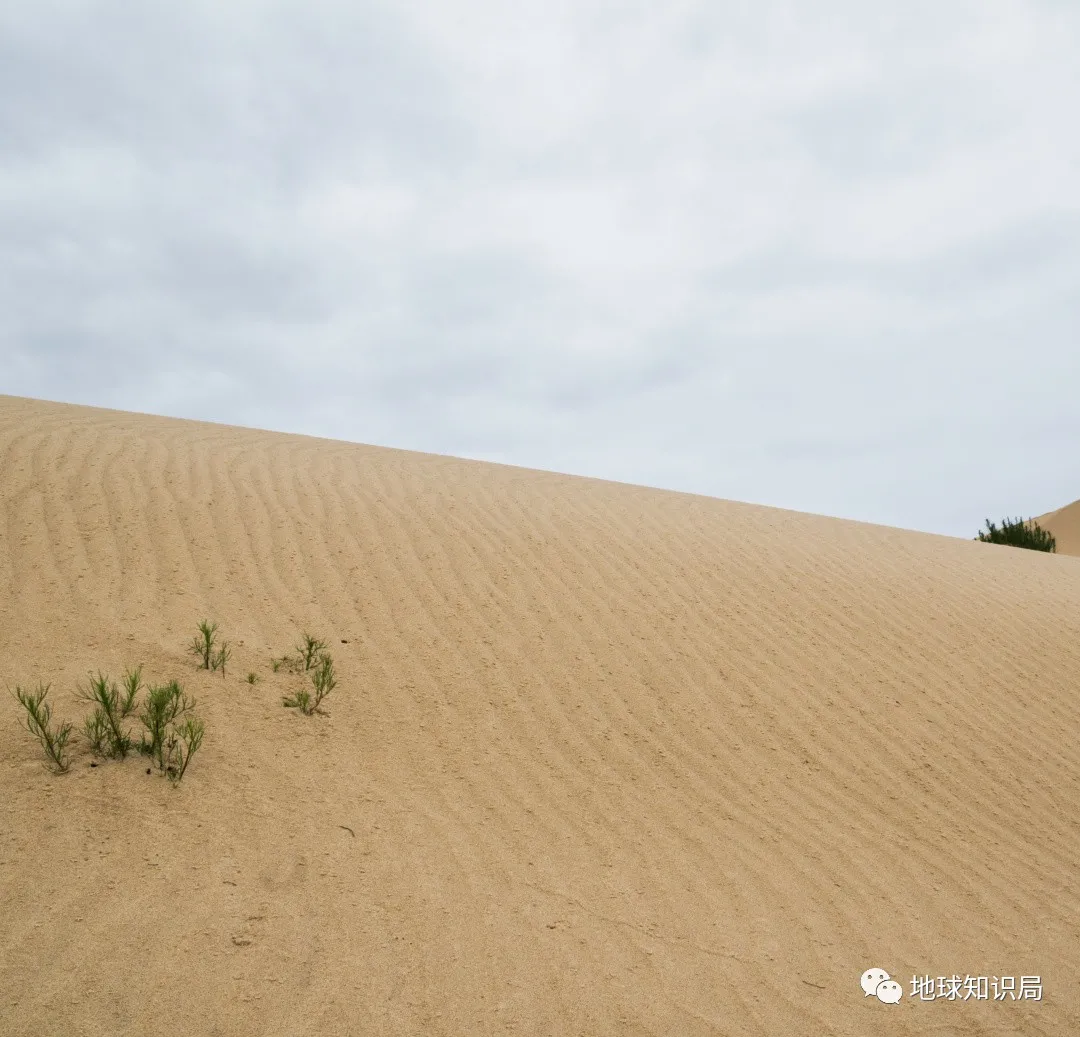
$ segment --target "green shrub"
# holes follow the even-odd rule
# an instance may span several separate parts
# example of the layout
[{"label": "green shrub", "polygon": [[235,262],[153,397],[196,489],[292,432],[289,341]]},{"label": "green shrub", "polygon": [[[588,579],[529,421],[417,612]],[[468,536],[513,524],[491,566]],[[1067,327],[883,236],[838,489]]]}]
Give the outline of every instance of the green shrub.
[{"label": "green shrub", "polygon": [[189,646],[192,653],[202,658],[201,668],[209,670],[211,666],[213,652],[217,642],[216,637],[218,626],[216,622],[212,623],[204,619],[198,626],[199,636],[195,637]]},{"label": "green shrub", "polygon": [[303,643],[295,648],[297,652],[305,673],[310,670],[321,653],[325,652],[327,645],[322,640],[315,638],[306,632],[302,635]]},{"label": "green shrub", "polygon": [[167,770],[168,762],[166,750],[169,728],[179,717],[193,709],[196,703],[185,695],[180,684],[174,680],[166,684],[150,687],[139,719],[146,730],[139,745],[140,751],[152,758],[163,773]]},{"label": "green shrub", "polygon": [[113,758],[124,758],[133,746],[129,734],[123,723],[126,717],[125,706],[132,709],[134,701],[126,696],[123,700],[115,683],[111,683],[107,677],[99,673],[96,677],[91,676],[88,685],[80,690],[81,697],[94,705],[94,711],[85,723],[84,728],[95,755]]},{"label": "green shrub", "polygon": [[53,727],[51,719],[51,706],[45,701],[50,685],[39,685],[37,692],[24,691],[17,685],[13,695],[26,712],[24,723],[30,733],[37,737],[47,757],[52,763],[58,773],[66,772],[70,765],[66,749],[73,725],[68,721]]},{"label": "green shrub", "polygon": [[313,709],[318,709],[322,701],[336,686],[336,676],[332,659],[330,655],[324,652],[320,654],[318,664],[312,674],[311,678],[315,693],[313,700]]},{"label": "green shrub", "polygon": [[246,681],[250,686],[255,684],[260,680],[257,674],[253,672],[249,672],[246,678]]},{"label": "green shrub", "polygon": [[[205,726],[202,720],[190,714],[196,703],[185,694],[180,684],[174,680],[164,685],[148,687],[138,719],[146,730],[136,748],[156,762],[159,769],[175,783],[182,779],[194,754],[203,742]],[[123,758],[134,746],[124,721],[138,706],[138,696],[142,688],[142,666],[125,672],[122,690],[101,673],[91,676],[87,685],[79,688],[80,696],[95,707],[83,726],[93,753],[100,757]],[[45,701],[50,686],[45,685],[30,693],[17,686],[14,695],[25,711],[25,725],[37,738],[58,772],[66,771],[70,765],[65,751],[72,731],[72,723],[52,724],[50,705]],[[204,623],[212,640],[212,625]]]},{"label": "green shrub", "polygon": [[976,540],[984,542],[1006,545],[1048,552],[1056,552],[1056,539],[1050,532],[1041,528],[1033,519],[1026,522],[1020,518],[1013,520],[1004,518],[1000,528],[987,519],[986,523],[987,529],[978,533]]},{"label": "green shrub", "polygon": [[91,751],[94,756],[103,757],[111,755],[109,734],[110,726],[107,719],[100,709],[96,709],[84,722],[84,731],[89,742]]},{"label": "green shrub", "polygon": [[320,710],[321,701],[336,687],[336,676],[332,659],[328,653],[323,652],[319,655],[317,664],[310,674],[310,678],[313,688],[313,693],[306,688],[302,688],[292,695],[284,698],[283,703],[286,707],[298,709],[307,716]]},{"label": "green shrub", "polygon": [[191,759],[202,743],[205,730],[204,723],[198,718],[188,717],[182,725],[174,726],[168,739],[165,771],[174,784],[182,780]]},{"label": "green shrub", "polygon": [[231,647],[227,641],[223,641],[218,649],[213,655],[211,659],[211,668],[215,671],[220,670],[224,679],[226,671],[226,664],[232,653]]},{"label": "green shrub", "polygon": [[142,666],[138,665],[133,671],[125,671],[123,682],[123,696],[119,703],[121,715],[125,718],[134,710],[138,693],[142,687]]},{"label": "green shrub", "polygon": [[286,655],[271,660],[271,666],[274,673],[277,673],[283,670],[290,673],[300,673],[304,672],[304,664],[302,658]]},{"label": "green shrub", "polygon": [[301,688],[291,696],[287,696],[283,698],[283,704],[287,707],[292,708],[296,708],[306,715],[310,715],[313,711],[311,708],[311,698],[310,694],[306,688]]}]

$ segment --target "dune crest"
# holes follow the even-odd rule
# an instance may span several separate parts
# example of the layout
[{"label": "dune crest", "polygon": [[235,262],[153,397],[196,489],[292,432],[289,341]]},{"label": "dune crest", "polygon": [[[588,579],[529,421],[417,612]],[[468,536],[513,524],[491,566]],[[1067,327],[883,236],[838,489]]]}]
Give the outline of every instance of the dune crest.
[{"label": "dune crest", "polygon": [[1068,505],[1039,517],[1035,521],[1054,536],[1056,553],[1080,557],[1080,501],[1076,501]]},{"label": "dune crest", "polygon": [[[8,697],[0,708],[0,1031],[7,1035],[74,1034],[924,1034],[1072,1034],[1080,1032],[1080,894],[1080,564],[1069,558],[681,494],[396,450],[0,396],[0,683],[52,682],[56,712],[81,720],[74,688],[90,668],[114,675],[140,661],[151,679],[177,678],[198,698],[207,740],[177,788],[129,760],[92,767],[81,743],[69,774],[50,775]],[[296,678],[269,668],[305,629],[329,640],[340,680],[321,718],[281,707]],[[912,976],[1040,976],[1043,1000],[922,1001],[911,993]],[[200,671],[185,646],[205,616],[235,645],[227,677]],[[859,977],[882,968],[905,987],[899,1005],[864,996]]]}]

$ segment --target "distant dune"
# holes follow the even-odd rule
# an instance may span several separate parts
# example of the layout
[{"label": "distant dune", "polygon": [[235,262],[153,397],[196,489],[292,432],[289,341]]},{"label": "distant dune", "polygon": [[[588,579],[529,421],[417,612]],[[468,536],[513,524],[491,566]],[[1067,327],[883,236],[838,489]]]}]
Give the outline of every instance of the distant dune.
[{"label": "distant dune", "polygon": [[1080,500],[1035,519],[1040,526],[1054,535],[1056,542],[1056,553],[1076,556],[1080,556]]},{"label": "distant dune", "polygon": [[[82,739],[68,775],[50,774],[8,695],[0,703],[0,1025],[3,1035],[683,1035],[1074,1035],[1080,1032],[1080,562],[1071,558],[614,483],[304,437],[0,397],[0,684],[51,682],[57,713],[81,721],[75,685],[91,668],[115,675],[141,661],[150,679],[179,678],[198,699],[208,736],[183,783],[173,788],[136,758],[92,767]],[[291,648],[303,628],[329,639],[341,678],[323,717],[303,718],[280,704],[298,678],[270,672],[269,659]],[[912,976],[1040,977],[1043,1000],[919,1000]],[[216,620],[236,649],[226,677],[198,671],[186,647],[203,616]],[[904,985],[899,1005],[863,996],[859,975],[877,966]]]}]

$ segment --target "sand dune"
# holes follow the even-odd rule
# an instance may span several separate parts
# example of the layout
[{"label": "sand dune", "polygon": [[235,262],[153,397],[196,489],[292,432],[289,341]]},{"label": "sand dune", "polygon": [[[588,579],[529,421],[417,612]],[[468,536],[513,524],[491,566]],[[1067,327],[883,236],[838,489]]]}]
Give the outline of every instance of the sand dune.
[{"label": "sand dune", "polygon": [[[75,687],[88,671],[142,662],[152,680],[176,676],[199,698],[208,736],[183,783],[174,788],[135,759],[92,767],[83,740],[68,775],[50,774],[9,697],[0,708],[0,1031],[7,1035],[683,1034],[1080,1034],[1080,684],[1080,561],[1052,555],[612,483],[295,436],[0,397],[0,684],[51,682],[57,711],[79,720]],[[279,703],[297,680],[268,667],[306,627],[330,639],[341,677],[324,717],[303,718]],[[1041,977],[1043,1000],[920,1000],[909,993],[912,975]],[[198,671],[185,648],[202,617],[214,618],[237,647],[227,677]],[[871,966],[887,969],[906,989],[897,1006],[862,996],[858,977]]]},{"label": "sand dune", "polygon": [[1035,519],[1041,527],[1052,533],[1056,541],[1056,553],[1076,556],[1080,556],[1080,500]]}]

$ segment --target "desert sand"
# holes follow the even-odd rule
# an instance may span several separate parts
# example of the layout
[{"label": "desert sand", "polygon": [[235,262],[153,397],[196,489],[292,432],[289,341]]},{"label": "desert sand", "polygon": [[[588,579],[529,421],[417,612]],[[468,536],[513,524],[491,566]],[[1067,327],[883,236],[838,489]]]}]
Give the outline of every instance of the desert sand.
[{"label": "desert sand", "polygon": [[1036,518],[1036,523],[1054,535],[1056,542],[1056,553],[1076,556],[1080,556],[1080,501],[1076,501],[1064,507]]},{"label": "desert sand", "polygon": [[[137,757],[92,766],[84,737],[75,743],[70,772],[52,774],[8,694],[0,702],[0,1031],[6,1035],[755,1035],[1080,1034],[1080,560],[740,503],[439,456],[0,396],[0,685],[51,683],[55,711],[80,724],[79,681],[141,662],[150,681],[178,678],[197,699],[208,733],[183,782],[173,786]],[[330,642],[340,678],[322,716],[304,717],[280,703],[300,679],[269,667],[306,629]],[[1040,977],[1042,999],[913,997],[913,976]],[[205,616],[236,646],[225,676],[200,670],[187,646]],[[873,966],[887,970],[905,989],[895,1006],[863,995],[859,975]]]}]

